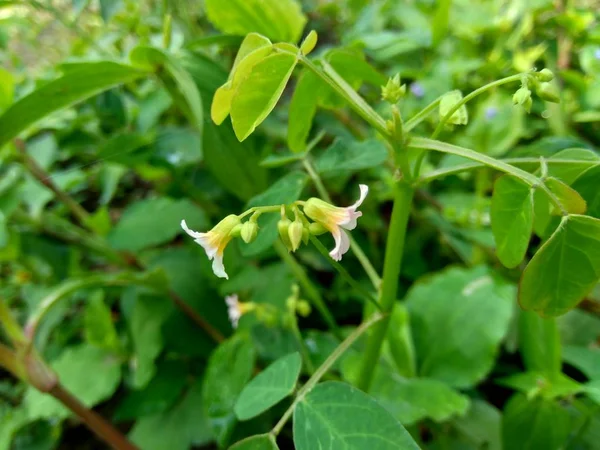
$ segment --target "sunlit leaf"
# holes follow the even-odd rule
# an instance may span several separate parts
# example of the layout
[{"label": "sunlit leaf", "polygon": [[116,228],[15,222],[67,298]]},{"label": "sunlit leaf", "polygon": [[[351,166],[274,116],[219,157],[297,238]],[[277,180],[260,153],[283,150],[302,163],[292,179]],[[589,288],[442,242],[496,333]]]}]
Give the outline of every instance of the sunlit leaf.
[{"label": "sunlit leaf", "polygon": [[[439,114],[440,118],[445,117],[456,104],[461,101],[463,97],[461,91],[455,90],[445,94],[441,99],[439,106]],[[459,109],[452,114],[447,121],[448,124],[457,125],[466,125],[468,122],[468,113],[466,105],[462,105]]]},{"label": "sunlit leaf", "polygon": [[263,435],[252,436],[243,440],[238,442],[229,449],[231,450],[278,450],[279,448],[276,443],[274,437],[270,434]]},{"label": "sunlit leaf", "polygon": [[316,111],[320,93],[324,86],[321,80],[311,71],[304,71],[298,80],[290,103],[288,117],[289,123],[287,140],[290,150],[298,153],[305,150],[308,138]]},{"label": "sunlit leaf", "polygon": [[[587,207],[584,199],[575,190],[556,178],[548,177],[545,181],[546,186],[550,189],[569,214],[581,214],[585,213]],[[556,212],[560,214],[560,211]]]}]

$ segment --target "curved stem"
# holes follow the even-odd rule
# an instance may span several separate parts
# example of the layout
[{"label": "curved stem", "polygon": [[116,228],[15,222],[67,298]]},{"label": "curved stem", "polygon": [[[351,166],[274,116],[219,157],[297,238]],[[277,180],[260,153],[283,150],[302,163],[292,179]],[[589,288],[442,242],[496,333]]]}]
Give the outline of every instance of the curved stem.
[{"label": "curved stem", "polygon": [[440,102],[442,97],[440,96],[416,114],[404,124],[404,129],[405,133],[409,132],[417,126],[430,114],[437,108]]},{"label": "curved stem", "polygon": [[358,327],[338,346],[318,369],[314,373],[303,387],[299,390],[297,395],[293,402],[269,434],[275,436],[279,434],[294,411],[297,405],[314,387],[345,351],[370,327],[385,316],[377,313],[370,318]]},{"label": "curved stem", "polygon": [[386,246],[382,287],[380,297],[380,305],[384,313],[388,314],[374,329],[368,338],[365,352],[364,352],[357,385],[361,390],[368,391],[379,359],[382,345],[386,335],[390,320],[389,315],[393,309],[397,296],[398,284],[403,256],[404,246],[410,211],[414,195],[414,189],[406,180],[401,180],[395,185],[394,202]]},{"label": "curved stem", "polygon": [[[352,235],[349,235],[350,241],[350,247],[362,266],[374,287],[375,289],[379,289],[381,283],[381,279],[370,261],[360,246],[355,240]],[[332,204],[332,200],[320,177],[314,168],[307,154],[307,156],[302,161],[305,168],[316,188],[321,198],[327,202]]]}]

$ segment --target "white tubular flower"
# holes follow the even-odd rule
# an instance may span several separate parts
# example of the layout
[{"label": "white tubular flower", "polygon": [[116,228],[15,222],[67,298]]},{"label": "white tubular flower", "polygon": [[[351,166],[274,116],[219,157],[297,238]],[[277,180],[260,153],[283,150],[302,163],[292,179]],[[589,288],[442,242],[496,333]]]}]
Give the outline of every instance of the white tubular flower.
[{"label": "white tubular flower", "polygon": [[203,247],[209,259],[213,261],[212,268],[215,275],[222,278],[228,279],[228,275],[225,271],[223,261],[223,253],[225,248],[232,238],[231,233],[234,228],[240,223],[239,217],[235,215],[230,215],[226,217],[208,232],[204,233],[194,231],[188,228],[185,220],[181,220],[181,226],[187,234],[194,238],[195,242]]},{"label": "white tubular flower", "polygon": [[228,316],[230,321],[233,328],[237,328],[241,317],[248,312],[253,310],[255,308],[255,304],[251,302],[239,302],[239,298],[237,294],[233,294],[225,297],[225,302],[228,308]]},{"label": "white tubular flower", "polygon": [[310,218],[324,227],[333,235],[335,242],[335,248],[328,254],[336,261],[340,261],[343,255],[348,251],[350,244],[348,235],[345,230],[353,230],[357,225],[357,219],[362,216],[362,212],[356,210],[362,204],[368,193],[368,185],[360,184],[360,197],[354,204],[348,207],[337,207],[317,198],[312,198],[306,201],[303,208],[306,215]]}]

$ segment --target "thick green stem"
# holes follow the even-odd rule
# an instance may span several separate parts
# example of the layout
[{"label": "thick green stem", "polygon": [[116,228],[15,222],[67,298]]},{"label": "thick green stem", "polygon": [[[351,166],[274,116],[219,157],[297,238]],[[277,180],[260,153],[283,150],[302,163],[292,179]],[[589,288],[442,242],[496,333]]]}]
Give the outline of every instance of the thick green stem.
[{"label": "thick green stem", "polygon": [[281,258],[289,267],[301,286],[310,301],[320,314],[331,330],[339,339],[344,339],[338,327],[332,314],[329,310],[324,300],[318,290],[309,278],[304,269],[287,250],[279,240],[275,242],[274,247]]},{"label": "thick green stem", "polygon": [[369,389],[380,354],[382,345],[385,338],[390,320],[389,314],[393,309],[397,296],[398,284],[410,211],[414,195],[414,188],[404,180],[400,180],[395,186],[394,201],[386,248],[382,285],[380,297],[380,304],[383,312],[388,313],[381,322],[376,326],[368,337],[366,350],[363,356],[358,382],[358,387],[365,391]]}]

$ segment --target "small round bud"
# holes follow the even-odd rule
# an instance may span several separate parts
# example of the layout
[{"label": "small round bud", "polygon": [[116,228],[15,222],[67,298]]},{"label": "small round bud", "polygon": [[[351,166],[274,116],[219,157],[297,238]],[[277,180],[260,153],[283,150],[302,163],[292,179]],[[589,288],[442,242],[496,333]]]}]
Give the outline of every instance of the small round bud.
[{"label": "small round bud", "polygon": [[532,105],[531,92],[527,87],[522,87],[517,90],[513,96],[513,104],[520,105],[529,113]]},{"label": "small round bud", "polygon": [[317,222],[314,222],[309,225],[308,230],[312,235],[317,236],[323,234],[327,232],[327,230],[322,224]]},{"label": "small round bud", "polygon": [[537,95],[542,99],[551,102],[556,103],[560,103],[560,97],[558,91],[554,85],[548,82],[544,82],[539,85],[536,90]]},{"label": "small round bud", "polygon": [[311,307],[309,303],[305,300],[299,300],[296,306],[296,310],[299,315],[303,317],[307,317],[311,312]]},{"label": "small round bud", "polygon": [[289,236],[289,228],[292,222],[286,217],[282,217],[278,222],[277,226],[280,237],[288,250],[288,251],[292,251],[292,247]]},{"label": "small round bud", "polygon": [[235,237],[240,237],[243,226],[242,224],[238,224],[234,226],[229,233],[230,236]]},{"label": "small round bud", "polygon": [[245,243],[249,243],[253,241],[256,237],[258,233],[259,228],[257,223],[253,221],[246,221],[241,227],[241,237]]},{"label": "small round bud", "polygon": [[296,296],[291,295],[293,296],[288,297],[286,301],[286,308],[290,311],[292,312],[296,310],[297,304],[297,300]]},{"label": "small round bud", "polygon": [[302,240],[304,226],[300,221],[296,220],[290,224],[288,228],[288,234],[291,246],[294,253],[298,249]]},{"label": "small round bud", "polygon": [[546,68],[545,68],[536,74],[538,79],[543,82],[548,82],[553,80],[554,79],[554,75],[552,71]]}]

